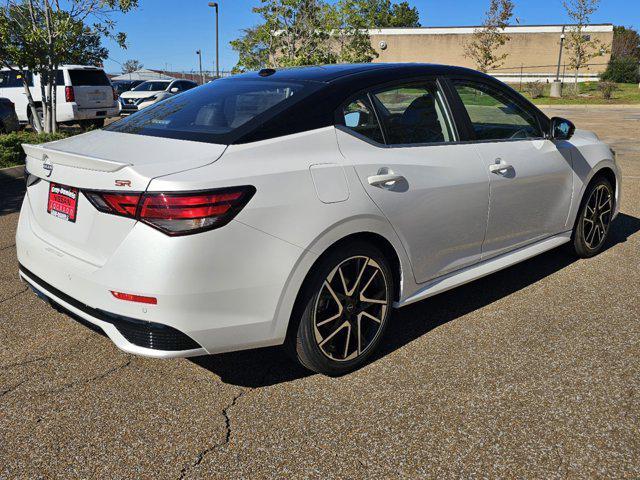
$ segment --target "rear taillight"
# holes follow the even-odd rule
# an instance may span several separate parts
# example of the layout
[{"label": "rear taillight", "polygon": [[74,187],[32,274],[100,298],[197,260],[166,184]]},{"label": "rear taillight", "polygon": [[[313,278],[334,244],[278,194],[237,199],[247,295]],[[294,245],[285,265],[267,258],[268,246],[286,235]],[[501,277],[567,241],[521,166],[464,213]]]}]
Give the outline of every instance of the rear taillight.
[{"label": "rear taillight", "polygon": [[113,86],[112,88],[113,96],[113,100],[116,101],[117,101],[119,96],[115,88]]},{"label": "rear taillight", "polygon": [[190,234],[221,227],[230,222],[252,197],[255,192],[254,186],[241,186],[208,191],[171,193],[130,193],[85,191],[84,193],[93,205],[101,212],[134,218],[155,228],[170,236],[174,236]]},{"label": "rear taillight", "polygon": [[142,194],[138,193],[101,192],[93,191],[85,191],[84,193],[90,201],[99,211],[112,214],[134,218],[136,217],[137,208]]},{"label": "rear taillight", "polygon": [[74,102],[75,100],[75,95],[73,87],[69,86],[65,86],[65,101],[68,102]]}]

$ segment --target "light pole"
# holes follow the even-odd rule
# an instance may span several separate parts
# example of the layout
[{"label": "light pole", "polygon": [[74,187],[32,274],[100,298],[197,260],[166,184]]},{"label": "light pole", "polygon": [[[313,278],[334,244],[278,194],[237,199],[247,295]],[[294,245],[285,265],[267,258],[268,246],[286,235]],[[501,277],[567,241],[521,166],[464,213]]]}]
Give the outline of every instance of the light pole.
[{"label": "light pole", "polygon": [[[560,80],[560,69],[562,57],[562,53],[565,36],[565,25],[562,28],[560,39],[560,44],[558,62],[557,66],[556,79],[552,82],[550,92],[550,97],[554,98],[558,98],[562,97],[562,83]],[[564,72],[563,74],[563,80],[564,78]]]},{"label": "light pole", "polygon": [[208,2],[208,6],[215,9],[215,19],[216,43],[215,41],[216,47],[215,67],[216,71],[216,78],[219,78],[219,43],[218,16],[219,8],[218,3],[214,2]]},{"label": "light pole", "polygon": [[201,78],[202,84],[206,83],[205,82],[205,81],[202,68],[202,54],[201,49],[198,49],[196,52],[199,58],[199,70]]},{"label": "light pole", "polygon": [[560,68],[562,56],[563,45],[565,38],[565,26],[563,26],[560,38],[560,45],[558,62],[557,67],[556,81],[560,81]]}]

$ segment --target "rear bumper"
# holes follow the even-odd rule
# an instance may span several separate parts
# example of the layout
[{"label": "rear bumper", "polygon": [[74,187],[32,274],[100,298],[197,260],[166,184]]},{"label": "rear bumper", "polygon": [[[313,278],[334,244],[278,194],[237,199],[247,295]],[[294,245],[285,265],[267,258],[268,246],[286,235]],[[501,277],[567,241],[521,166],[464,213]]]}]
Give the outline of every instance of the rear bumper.
[{"label": "rear bumper", "polygon": [[144,356],[162,358],[199,356],[208,352],[187,335],[169,326],[143,320],[130,318],[93,308],[74,299],[41,279],[20,264],[19,271],[20,277],[27,282],[37,295],[55,306],[62,308],[101,328],[118,347],[127,352]]},{"label": "rear bumper", "polygon": [[[90,263],[62,250],[62,244],[47,238],[35,219],[27,196],[22,207],[16,235],[16,246],[21,278],[49,300],[99,328],[122,350],[139,355],[162,358],[202,355],[281,344],[284,340],[290,310],[282,309],[282,299],[293,271],[304,252],[300,248],[235,221],[219,229],[183,237],[169,237],[141,223],[137,223],[101,265]],[[115,299],[110,290],[156,297],[157,305],[149,305]],[[170,350],[157,348],[161,338],[171,337]],[[133,335],[152,337],[138,341]]]},{"label": "rear bumper", "polygon": [[112,104],[108,106],[96,108],[81,108],[75,103],[58,103],[56,115],[59,122],[70,122],[82,120],[88,120],[114,117],[119,115],[119,108],[117,104]]}]

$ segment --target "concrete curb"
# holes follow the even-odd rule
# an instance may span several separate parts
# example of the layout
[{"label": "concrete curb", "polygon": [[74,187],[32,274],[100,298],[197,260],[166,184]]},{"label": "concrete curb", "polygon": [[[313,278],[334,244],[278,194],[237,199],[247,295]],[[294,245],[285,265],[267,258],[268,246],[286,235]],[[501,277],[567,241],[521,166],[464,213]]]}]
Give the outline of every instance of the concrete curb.
[{"label": "concrete curb", "polygon": [[640,110],[640,104],[544,104],[542,105],[535,105],[541,109],[549,108],[570,109],[598,109],[602,108],[607,109],[636,109]]},{"label": "concrete curb", "polygon": [[4,168],[0,169],[0,184],[9,182],[17,180],[24,178],[25,165],[19,165],[19,166]]}]

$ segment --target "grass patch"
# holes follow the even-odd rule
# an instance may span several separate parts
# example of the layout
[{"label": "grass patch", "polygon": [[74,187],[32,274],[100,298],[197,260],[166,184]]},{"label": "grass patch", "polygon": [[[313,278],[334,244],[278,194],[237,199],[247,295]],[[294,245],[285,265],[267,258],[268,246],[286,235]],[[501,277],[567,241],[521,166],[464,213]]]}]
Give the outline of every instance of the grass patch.
[{"label": "grass patch", "polygon": [[[544,84],[542,97],[536,98],[532,98],[529,92],[526,91],[526,85],[524,84],[521,93],[535,104],[541,105],[594,104],[592,105],[609,104],[640,104],[640,89],[637,84],[616,84],[616,90],[613,91],[611,99],[605,99],[599,88],[599,82],[586,82],[578,84],[580,88],[577,96],[574,92],[573,84],[567,83],[563,85],[563,98],[549,98],[550,84]],[[520,91],[519,84],[511,84],[512,87]]]},{"label": "grass patch", "polygon": [[76,133],[63,131],[53,134],[39,134],[33,131],[23,131],[6,134],[0,134],[0,168],[10,167],[24,164],[25,160],[25,154],[21,145],[24,143],[35,144],[44,143],[65,138]]}]

